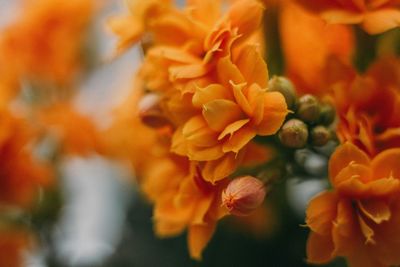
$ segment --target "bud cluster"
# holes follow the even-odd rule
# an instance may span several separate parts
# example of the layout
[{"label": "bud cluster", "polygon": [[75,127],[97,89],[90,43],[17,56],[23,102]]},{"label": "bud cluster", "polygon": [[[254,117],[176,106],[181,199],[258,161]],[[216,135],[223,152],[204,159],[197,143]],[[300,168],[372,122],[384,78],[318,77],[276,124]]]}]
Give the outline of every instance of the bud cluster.
[{"label": "bud cluster", "polygon": [[282,126],[278,134],[280,142],[285,147],[297,149],[306,147],[308,145],[318,147],[324,146],[335,137],[330,128],[335,119],[335,111],[332,105],[320,101],[314,96],[310,94],[306,94],[300,97],[297,97],[295,87],[287,78],[274,76],[269,82],[269,90],[281,92],[284,95],[288,108],[294,112],[290,115]]}]

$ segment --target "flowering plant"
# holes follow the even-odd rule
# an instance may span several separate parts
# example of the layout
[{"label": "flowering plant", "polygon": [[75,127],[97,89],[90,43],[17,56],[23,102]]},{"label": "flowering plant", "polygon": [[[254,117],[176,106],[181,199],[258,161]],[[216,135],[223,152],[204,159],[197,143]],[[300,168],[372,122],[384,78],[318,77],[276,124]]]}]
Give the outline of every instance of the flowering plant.
[{"label": "flowering plant", "polygon": [[[304,196],[301,187],[290,187],[293,181],[317,181],[320,185],[306,204],[303,221],[309,232],[306,244],[306,263],[326,264],[342,256],[351,267],[400,266],[400,170],[400,29],[400,2],[387,0],[318,1],[310,0],[187,0],[182,6],[168,0],[125,0],[125,15],[117,14],[107,19],[107,27],[117,39],[112,59],[106,65],[127,55],[132,47],[139,48],[142,57],[136,74],[129,75],[129,95],[115,107],[108,125],[100,128],[94,120],[80,112],[74,104],[81,92],[77,89],[83,78],[100,65],[87,56],[94,45],[89,34],[92,21],[102,7],[94,1],[24,0],[20,15],[0,31],[0,64],[0,154],[0,248],[0,266],[21,266],[21,251],[36,249],[43,242],[38,234],[60,211],[63,184],[58,180],[64,159],[72,156],[87,157],[93,154],[128,165],[135,185],[152,207],[152,221],[155,235],[162,238],[177,236],[187,231],[187,245],[190,258],[200,261],[220,221],[240,225],[258,235],[265,233],[274,217],[271,207],[286,209],[279,202],[287,195]],[[39,157],[35,150],[50,139],[52,143],[45,156]]]}]

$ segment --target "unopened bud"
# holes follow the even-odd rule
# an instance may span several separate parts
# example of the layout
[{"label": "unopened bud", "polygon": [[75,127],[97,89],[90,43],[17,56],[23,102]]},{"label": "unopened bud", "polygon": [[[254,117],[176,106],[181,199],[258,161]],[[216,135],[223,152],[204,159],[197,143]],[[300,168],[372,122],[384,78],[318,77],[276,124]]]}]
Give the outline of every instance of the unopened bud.
[{"label": "unopened bud", "polygon": [[245,176],[243,177],[237,178],[230,182],[226,189],[222,193],[222,202],[224,206],[228,209],[231,214],[238,216],[244,216],[248,215],[259,206],[261,205],[264,200],[266,194],[266,190],[263,182],[251,176]]},{"label": "unopened bud", "polygon": [[311,136],[312,144],[315,146],[323,146],[327,144],[331,138],[331,134],[329,130],[325,127],[320,125],[315,127],[311,130]]},{"label": "unopened bud", "polygon": [[279,133],[279,138],[282,144],[287,147],[292,148],[300,148],[304,147],[307,143],[308,135],[308,129],[306,124],[300,120],[296,119],[290,119],[283,125]]},{"label": "unopened bud", "polygon": [[149,93],[142,97],[138,105],[139,116],[142,122],[146,125],[153,128],[160,128],[169,125],[170,123],[163,113],[160,106],[160,99],[158,95],[153,93]]},{"label": "unopened bud", "polygon": [[320,119],[320,123],[324,125],[328,125],[332,124],[335,119],[336,113],[335,115],[335,110],[333,106],[329,104],[322,104],[321,107]]},{"label": "unopened bud", "polygon": [[269,80],[268,86],[268,90],[271,91],[276,91],[281,93],[284,97],[286,101],[286,103],[289,109],[294,107],[294,106],[296,102],[296,92],[294,86],[290,80],[284,77],[280,76],[274,76],[273,78]]},{"label": "unopened bud", "polygon": [[320,106],[318,100],[313,96],[308,94],[299,98],[297,114],[300,119],[308,123],[312,123],[317,121],[319,119],[320,115]]}]

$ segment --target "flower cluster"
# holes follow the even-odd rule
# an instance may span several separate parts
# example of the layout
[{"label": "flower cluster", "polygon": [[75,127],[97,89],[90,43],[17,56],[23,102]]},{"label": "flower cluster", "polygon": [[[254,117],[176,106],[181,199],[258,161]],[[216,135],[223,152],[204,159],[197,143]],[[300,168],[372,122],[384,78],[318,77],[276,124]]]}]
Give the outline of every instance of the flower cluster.
[{"label": "flower cluster", "polygon": [[[134,89],[143,91],[137,103],[137,113],[142,122],[153,129],[154,142],[150,142],[151,146],[161,146],[157,161],[150,157],[151,166],[135,168],[143,170],[141,185],[145,193],[155,205],[154,210],[155,232],[161,236],[176,235],[187,227],[189,248],[192,257],[200,258],[201,252],[213,233],[216,221],[230,210],[233,214],[243,212],[235,210],[236,204],[230,205],[228,209],[222,209],[222,190],[228,185],[228,177],[243,166],[253,166],[265,162],[270,156],[268,150],[254,143],[254,137],[274,135],[279,130],[289,111],[284,97],[280,92],[268,90],[268,68],[263,58],[260,35],[260,25],[264,8],[257,0],[245,1],[241,0],[228,4],[225,10],[223,1],[189,1],[185,7],[179,8],[167,1],[128,1],[131,14],[127,17],[111,19],[110,26],[119,37],[118,53],[139,40],[146,56],[137,76],[142,86]],[[262,201],[265,194],[261,193],[254,203],[243,203],[247,209],[255,209]],[[244,184],[249,183],[249,193],[261,189],[250,177]],[[233,202],[248,201],[236,199],[236,191]]]}]

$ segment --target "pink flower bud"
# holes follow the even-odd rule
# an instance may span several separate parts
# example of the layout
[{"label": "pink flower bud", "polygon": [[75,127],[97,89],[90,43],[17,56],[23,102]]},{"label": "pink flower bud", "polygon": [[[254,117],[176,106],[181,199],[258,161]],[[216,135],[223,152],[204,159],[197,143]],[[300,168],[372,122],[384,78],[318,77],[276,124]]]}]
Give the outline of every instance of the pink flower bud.
[{"label": "pink flower bud", "polygon": [[251,176],[245,176],[243,177],[237,178],[230,182],[226,189],[222,193],[222,202],[224,206],[228,209],[231,214],[239,216],[245,216],[250,214],[254,210],[262,203],[264,199],[266,194],[266,190],[263,182]]},{"label": "pink flower bud", "polygon": [[170,124],[169,120],[165,116],[162,111],[160,105],[160,97],[154,93],[150,93],[143,96],[138,105],[139,116],[142,122],[146,125],[152,128],[161,128]]}]

